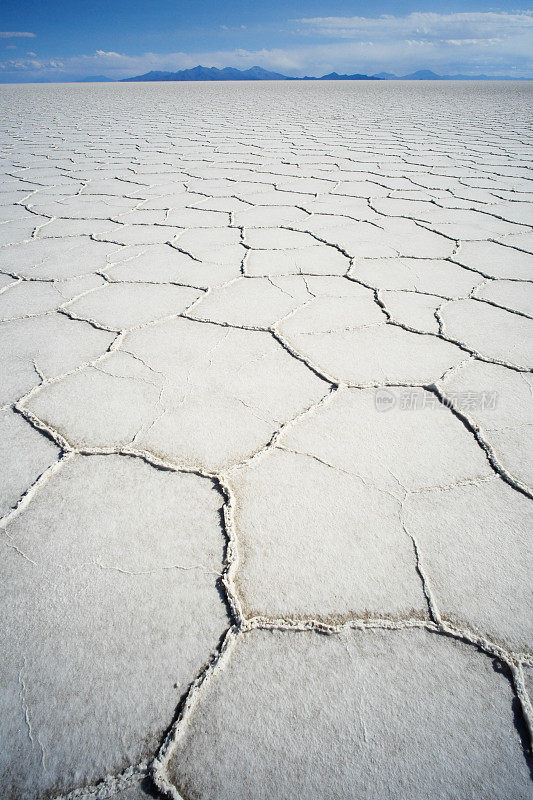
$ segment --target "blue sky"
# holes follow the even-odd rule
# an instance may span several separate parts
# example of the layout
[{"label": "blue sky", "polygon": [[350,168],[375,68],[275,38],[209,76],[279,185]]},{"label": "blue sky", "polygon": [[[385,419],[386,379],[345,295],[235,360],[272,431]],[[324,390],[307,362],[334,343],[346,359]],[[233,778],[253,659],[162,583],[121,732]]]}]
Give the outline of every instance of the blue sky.
[{"label": "blue sky", "polygon": [[349,0],[267,0],[233,0],[229,4],[214,0],[146,0],[2,0],[0,7],[0,81],[60,80],[101,74],[118,79],[157,69],[174,70],[198,65],[248,67],[255,64],[291,75],[320,75],[331,71],[372,73],[384,70],[400,74],[427,67],[441,73],[506,74],[533,78],[533,11],[504,3],[493,5],[478,0],[450,2],[395,0],[372,3]]}]

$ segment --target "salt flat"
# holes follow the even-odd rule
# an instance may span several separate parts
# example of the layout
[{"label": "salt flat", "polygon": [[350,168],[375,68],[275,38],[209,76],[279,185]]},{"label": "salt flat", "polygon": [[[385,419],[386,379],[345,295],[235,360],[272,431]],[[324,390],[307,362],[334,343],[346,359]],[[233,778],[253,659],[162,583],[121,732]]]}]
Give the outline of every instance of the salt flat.
[{"label": "salt flat", "polygon": [[3,86],[0,131],[0,271],[2,508],[2,734],[0,782],[5,800],[182,798],[186,800],[471,800],[531,798],[532,656],[533,204],[530,83],[266,83]]}]

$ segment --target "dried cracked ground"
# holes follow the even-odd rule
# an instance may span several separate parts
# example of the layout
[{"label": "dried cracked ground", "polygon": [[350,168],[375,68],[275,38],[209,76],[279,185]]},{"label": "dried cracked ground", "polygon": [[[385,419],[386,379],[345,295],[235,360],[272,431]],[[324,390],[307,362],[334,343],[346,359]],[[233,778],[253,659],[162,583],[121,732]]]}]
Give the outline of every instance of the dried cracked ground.
[{"label": "dried cracked ground", "polygon": [[532,798],[529,757],[533,683],[531,577],[533,262],[530,84],[267,84],[2,87],[0,253],[2,515],[2,790],[5,800],[183,798],[187,800],[472,800]]}]

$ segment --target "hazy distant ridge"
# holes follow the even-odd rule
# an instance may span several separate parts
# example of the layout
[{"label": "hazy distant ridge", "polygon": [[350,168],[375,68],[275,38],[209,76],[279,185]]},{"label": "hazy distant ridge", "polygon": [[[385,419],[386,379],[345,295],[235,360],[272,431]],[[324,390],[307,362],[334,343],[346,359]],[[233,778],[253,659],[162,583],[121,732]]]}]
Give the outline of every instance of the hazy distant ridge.
[{"label": "hazy distant ridge", "polygon": [[386,80],[527,80],[529,79],[507,76],[469,75],[462,74],[446,75],[440,75],[429,70],[419,70],[413,73],[401,76],[397,76],[391,73],[387,73],[383,72],[376,75],[374,77]]},{"label": "hazy distant ridge", "polygon": [[[153,71],[137,76],[122,79],[123,82],[176,81],[220,81],[251,80],[255,81],[272,80],[426,80],[526,80],[509,76],[465,75],[461,74],[453,75],[440,75],[429,70],[419,70],[410,74],[399,76],[391,73],[383,72],[372,75],[358,73],[350,74],[339,74],[334,72],[318,77],[307,76],[299,78],[269,71],[257,66],[245,70],[229,67],[220,69],[215,67],[206,67],[199,65],[198,67],[173,72]],[[96,76],[92,78],[81,79],[80,83],[92,80],[96,82],[113,80],[104,76]]]}]

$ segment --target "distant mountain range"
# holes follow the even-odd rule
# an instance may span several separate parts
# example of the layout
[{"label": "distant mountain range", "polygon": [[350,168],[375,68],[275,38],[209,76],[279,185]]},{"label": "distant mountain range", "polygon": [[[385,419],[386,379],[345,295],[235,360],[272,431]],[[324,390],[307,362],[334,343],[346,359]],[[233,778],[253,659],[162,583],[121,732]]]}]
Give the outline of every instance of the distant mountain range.
[{"label": "distant mountain range", "polygon": [[129,78],[121,79],[125,82],[140,81],[217,81],[252,80],[256,81],[261,80],[288,80],[287,76],[277,73],[268,71],[257,66],[244,70],[228,67],[221,69],[214,67],[209,68],[200,66],[194,68],[182,70],[175,72],[152,71],[142,75]]},{"label": "distant mountain range", "polygon": [[356,73],[354,74],[340,74],[333,72],[320,77],[316,77],[306,76],[302,78],[298,78],[288,77],[287,80],[380,80],[380,78],[373,76],[369,76],[365,74]]},{"label": "distant mountain range", "polygon": [[[318,77],[307,76],[299,78],[269,71],[257,66],[245,70],[229,67],[220,69],[215,67],[205,67],[200,65],[194,68],[181,70],[175,72],[153,71],[137,76],[122,79],[122,82],[181,81],[254,81],[277,80],[297,81],[302,80],[430,80],[528,80],[509,76],[465,75],[461,74],[453,75],[440,75],[428,70],[419,70],[413,73],[401,76],[386,72],[370,75],[358,73],[350,74],[339,74],[334,72]],[[105,76],[92,76],[78,80],[78,82],[109,82],[114,80]]]},{"label": "distant mountain range", "polygon": [[509,76],[469,75],[462,74],[446,75],[440,75],[428,70],[419,70],[413,73],[401,76],[397,76],[391,73],[383,72],[377,74],[372,77],[384,80],[496,80],[528,80],[528,79]]}]

